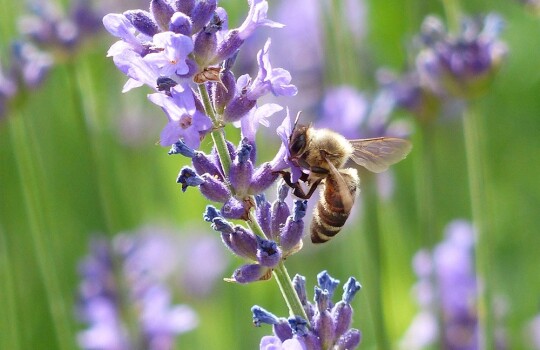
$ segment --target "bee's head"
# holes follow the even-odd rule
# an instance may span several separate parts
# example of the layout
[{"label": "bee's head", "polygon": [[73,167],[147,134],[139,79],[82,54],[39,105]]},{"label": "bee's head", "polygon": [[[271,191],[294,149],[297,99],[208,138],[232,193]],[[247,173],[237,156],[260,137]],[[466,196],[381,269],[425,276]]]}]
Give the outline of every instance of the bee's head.
[{"label": "bee's head", "polygon": [[294,128],[291,134],[289,142],[289,151],[292,159],[299,158],[303,154],[306,149],[307,144],[308,140],[307,132],[310,126],[306,125],[299,124],[295,124]]}]

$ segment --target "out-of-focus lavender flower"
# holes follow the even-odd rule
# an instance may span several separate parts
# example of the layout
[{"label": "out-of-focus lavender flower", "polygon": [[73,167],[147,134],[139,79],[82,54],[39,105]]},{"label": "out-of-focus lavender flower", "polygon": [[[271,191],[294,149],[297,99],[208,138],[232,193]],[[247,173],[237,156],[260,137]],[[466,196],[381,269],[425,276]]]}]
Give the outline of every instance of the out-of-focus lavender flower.
[{"label": "out-of-focus lavender flower", "polygon": [[[434,248],[432,252],[421,250],[414,256],[413,267],[419,279],[414,288],[415,295],[421,310],[414,319],[401,341],[401,349],[425,349],[432,345],[439,339],[441,346],[447,349],[476,349],[478,344],[478,318],[476,306],[478,295],[478,283],[474,267],[474,231],[472,226],[469,222],[462,220],[455,220],[448,224],[445,231],[445,239]],[[497,349],[505,349],[504,339],[497,339]]]},{"label": "out-of-focus lavender flower", "polygon": [[441,20],[435,17],[428,17],[424,20],[421,31],[420,38],[425,48],[419,54],[416,61],[416,66],[421,80],[435,92],[443,93],[462,98],[469,98],[483,94],[497,71],[507,51],[507,46],[498,39],[504,25],[502,18],[492,13],[484,17],[481,21],[470,18],[463,18],[460,32],[455,35],[447,32]]},{"label": "out-of-focus lavender flower", "polygon": [[[339,281],[331,277],[327,272],[323,271],[318,276],[318,287],[315,287],[315,298],[313,304],[307,301],[304,277],[296,275],[292,282],[309,319],[305,320],[297,315],[288,319],[277,317],[270,312],[258,306],[252,308],[254,326],[259,326],[263,323],[273,325],[274,336],[266,336],[262,338],[259,349],[355,349],[359,346],[361,339],[361,334],[359,330],[351,328],[353,311],[350,304],[354,297],[361,287],[359,283],[352,277],[344,284],[342,299],[336,304],[332,303],[332,298]],[[311,326],[307,328],[307,320]]]},{"label": "out-of-focus lavender flower", "polygon": [[22,41],[17,41],[12,43],[13,65],[12,70],[17,72],[25,86],[29,88],[37,88],[41,83],[53,65],[54,61],[52,55],[40,50],[30,42]]},{"label": "out-of-focus lavender flower", "polygon": [[438,114],[442,100],[442,96],[439,96],[433,91],[422,83],[417,72],[413,71],[406,73],[403,76],[399,77],[387,70],[380,70],[377,75],[381,88],[386,91],[396,107],[404,109],[412,113],[420,122],[428,122],[435,119]]},{"label": "out-of-focus lavender flower", "polygon": [[47,0],[42,1],[30,1],[28,5],[29,13],[20,17],[18,25],[21,34],[42,47],[73,49],[83,39],[93,35],[100,29],[99,24],[100,15],[90,6],[90,1],[75,0],[71,2],[68,14],[63,14],[57,3]]},{"label": "out-of-focus lavender flower", "polygon": [[540,350],[540,315],[538,315],[528,322],[528,323],[525,330],[525,336],[528,342],[532,349],[536,350]]},{"label": "out-of-focus lavender flower", "polygon": [[[0,116],[4,115],[4,109],[8,100],[16,98],[18,94],[25,90],[38,88],[56,61],[61,61],[73,54],[75,50],[83,40],[95,34],[101,28],[96,25],[100,16],[90,5],[89,1],[75,0],[69,5],[68,14],[64,14],[55,2],[48,0],[28,2],[28,12],[18,19],[19,38],[13,40],[10,46],[11,59],[8,65],[0,68],[0,90]],[[85,16],[80,16],[83,11]]]},{"label": "out-of-focus lavender flower", "polygon": [[[471,349],[476,348],[478,338],[478,327],[477,312],[475,307],[477,298],[477,281],[474,268],[473,250],[474,246],[474,234],[472,226],[467,221],[453,221],[446,227],[445,240],[437,245],[432,252],[422,251],[415,256],[414,263],[415,271],[419,278],[419,282],[416,286],[417,297],[423,308],[423,313],[416,317],[414,321],[402,342],[402,346],[415,346],[419,349],[430,346],[439,336],[446,349]],[[431,331],[420,337],[413,331],[419,331],[419,324],[423,324],[424,332]],[[437,312],[442,314],[443,325],[437,326]],[[419,344],[422,339],[427,343]],[[439,335],[439,330],[443,331],[443,335]],[[436,286],[431,283],[435,280]]]},{"label": "out-of-focus lavender flower", "polygon": [[[146,227],[136,234],[124,233],[116,237],[112,245],[104,238],[96,238],[92,244],[90,253],[82,262],[79,269],[82,279],[79,291],[78,314],[81,321],[88,324],[88,328],[78,334],[79,345],[85,349],[108,349],[113,350],[139,348],[159,350],[173,348],[175,337],[196,327],[198,318],[192,309],[184,305],[172,305],[170,289],[165,284],[176,271],[179,264],[173,238]],[[133,315],[134,319],[129,320],[125,319],[126,315]]]},{"label": "out-of-focus lavender flower", "polygon": [[316,122],[316,126],[320,128],[329,128],[341,134],[349,139],[355,139],[360,138],[360,132],[361,125],[367,115],[368,109],[368,101],[358,90],[350,86],[345,85],[328,89],[325,94],[322,104],[322,117]]}]

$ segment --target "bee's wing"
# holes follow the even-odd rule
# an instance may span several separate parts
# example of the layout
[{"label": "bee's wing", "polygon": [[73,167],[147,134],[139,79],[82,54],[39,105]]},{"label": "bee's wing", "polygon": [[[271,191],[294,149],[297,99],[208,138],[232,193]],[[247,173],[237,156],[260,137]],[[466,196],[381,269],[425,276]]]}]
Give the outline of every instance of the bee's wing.
[{"label": "bee's wing", "polygon": [[377,138],[349,140],[354,149],[353,153],[350,158],[356,163],[375,173],[379,173],[385,171],[391,165],[405,158],[412,148],[412,144],[407,140],[389,137],[380,137]]},{"label": "bee's wing", "polygon": [[349,213],[354,203],[354,199],[350,193],[349,188],[347,184],[340,173],[332,163],[325,158],[327,162],[330,169],[330,173],[336,181],[338,185],[339,196],[342,200],[343,205],[345,213]]}]

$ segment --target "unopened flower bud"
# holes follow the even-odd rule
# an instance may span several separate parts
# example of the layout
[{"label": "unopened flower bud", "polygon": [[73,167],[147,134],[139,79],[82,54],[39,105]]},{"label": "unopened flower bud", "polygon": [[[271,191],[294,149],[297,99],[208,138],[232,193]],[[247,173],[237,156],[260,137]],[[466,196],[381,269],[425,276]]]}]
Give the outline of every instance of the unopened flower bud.
[{"label": "unopened flower bud", "polygon": [[248,264],[242,266],[235,271],[232,276],[231,281],[233,281],[242,284],[258,281],[262,279],[267,279],[268,277],[269,269],[258,264]]},{"label": "unopened flower bud", "polygon": [[149,12],[141,10],[130,10],[123,13],[124,15],[138,31],[148,36],[152,37],[156,34],[160,32],[160,30],[156,22],[152,19],[152,15]]},{"label": "unopened flower bud", "polygon": [[257,221],[266,236],[270,235],[271,233],[270,223],[271,219],[271,207],[270,203],[266,199],[263,193],[255,196],[257,204],[256,212],[255,213]]},{"label": "unopened flower bud", "polygon": [[272,166],[270,162],[266,162],[257,168],[253,174],[251,181],[249,190],[249,194],[253,195],[261,193],[273,185],[279,176],[279,174],[273,171]]},{"label": "unopened flower bud", "polygon": [[192,161],[193,166],[198,174],[203,174],[208,173],[208,174],[218,178],[223,179],[223,176],[219,170],[214,157],[210,157],[204,153],[199,151],[195,151]]},{"label": "unopened flower bud", "polygon": [[233,197],[231,197],[223,206],[221,210],[222,215],[226,218],[233,219],[241,219],[245,217],[246,213],[246,211],[242,202]]},{"label": "unopened flower bud", "polygon": [[196,4],[192,11],[191,15],[192,21],[192,33],[198,33],[212,18],[217,6],[217,0],[199,0]]},{"label": "unopened flower bud", "polygon": [[257,251],[258,245],[256,237],[252,232],[247,230],[240,226],[235,226],[233,232],[223,237],[223,241],[227,248],[236,255],[253,261],[257,261]]},{"label": "unopened flower bud", "polygon": [[281,231],[280,238],[279,242],[284,252],[290,252],[292,253],[299,248],[298,246],[302,241],[302,237],[304,234],[304,221],[300,219],[295,220],[295,216],[301,218],[304,216],[297,215],[298,207],[300,207],[296,204],[301,203],[301,209],[305,214],[305,207],[307,207],[307,200],[298,200],[294,202],[295,206],[295,214],[288,217],[284,227]]},{"label": "unopened flower bud", "polygon": [[225,184],[219,179],[207,173],[206,173],[201,176],[204,182],[200,184],[199,188],[202,194],[208,199],[212,201],[223,203],[227,202],[231,197],[231,193]]},{"label": "unopened flower bud", "polygon": [[257,250],[257,261],[262,265],[271,268],[275,267],[281,260],[282,255],[277,243],[269,240],[264,239],[256,235],[258,245]]},{"label": "unopened flower bud", "polygon": [[176,12],[172,15],[169,26],[169,30],[175,33],[190,36],[192,27],[191,20],[187,15],[181,12]]},{"label": "unopened flower bud", "polygon": [[227,35],[227,36],[220,44],[217,50],[216,56],[213,62],[220,62],[234,56],[238,51],[244,41],[238,35],[238,30],[231,30]]},{"label": "unopened flower bud", "polygon": [[360,343],[361,339],[361,333],[359,330],[355,329],[350,329],[338,339],[337,343],[335,347],[336,350],[344,350],[353,349],[357,348]]},{"label": "unopened flower bud", "polygon": [[169,23],[171,18],[175,11],[169,4],[166,0],[151,0],[150,6],[150,10],[154,18],[159,26],[163,31],[167,31],[169,28]]},{"label": "unopened flower bud", "polygon": [[236,87],[236,81],[234,75],[229,69],[221,71],[221,83],[215,84],[214,95],[214,104],[218,113],[223,114],[224,110],[226,106],[231,100],[234,96]]},{"label": "unopened flower bud", "polygon": [[328,310],[323,310],[318,313],[314,318],[313,323],[313,328],[320,340],[321,348],[323,349],[327,349],[331,348],[334,343],[335,339],[334,325],[332,317]]},{"label": "unopened flower bud", "polygon": [[176,10],[181,12],[189,16],[195,6],[195,0],[176,0],[175,2]]},{"label": "unopened flower bud", "polygon": [[229,176],[230,182],[235,190],[236,195],[240,198],[242,198],[247,195],[251,180],[253,172],[253,167],[249,157],[251,150],[251,146],[247,143],[242,143],[238,150],[236,159],[231,165]]}]

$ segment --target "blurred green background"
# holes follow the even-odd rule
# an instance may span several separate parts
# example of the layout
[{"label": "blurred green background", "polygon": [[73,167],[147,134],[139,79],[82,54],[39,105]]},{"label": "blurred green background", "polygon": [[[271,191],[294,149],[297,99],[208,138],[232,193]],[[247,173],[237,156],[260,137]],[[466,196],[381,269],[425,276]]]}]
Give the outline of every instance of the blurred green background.
[{"label": "blurred green background", "polygon": [[[89,236],[99,231],[109,236],[150,223],[174,225],[179,235],[187,234],[187,228],[212,231],[200,218],[207,203],[195,189],[182,193],[174,180],[180,168],[188,163],[185,158],[168,156],[165,149],[155,145],[166,116],[146,99],[145,87],[123,95],[120,90],[126,79],[104,54],[115,39],[103,33],[79,50],[78,54],[55,66],[41,88],[28,93],[10,108],[0,127],[0,349],[76,349],[76,332],[84,327],[76,321],[74,310],[78,280],[77,263],[88,251]],[[507,20],[503,38],[510,52],[489,93],[477,103],[485,121],[488,200],[484,203],[490,214],[492,250],[492,293],[505,297],[508,309],[504,324],[510,349],[527,349],[522,327],[539,311],[540,291],[540,80],[540,20],[515,1],[470,1],[462,5],[465,12],[473,14],[497,11]],[[427,14],[443,14],[440,2],[366,0],[366,36],[360,44],[360,54],[334,30],[338,17],[332,16],[327,26],[324,82],[328,85],[351,84],[367,91],[374,91],[374,71],[381,66],[403,71],[408,59],[406,48]],[[387,331],[394,345],[401,338],[417,308],[410,291],[415,279],[411,266],[412,255],[423,246],[418,219],[416,165],[423,153],[413,151],[406,160],[395,166],[396,187],[393,199],[375,204],[380,227],[382,300]],[[179,348],[200,349],[257,349],[260,337],[271,332],[270,327],[252,327],[250,308],[256,303],[281,316],[288,314],[276,284],[272,281],[244,286],[219,282],[210,296],[199,300],[178,292],[175,300],[191,305],[200,316],[200,326],[179,338]],[[377,349],[373,331],[374,317],[368,297],[373,271],[372,253],[366,249],[368,237],[362,215],[330,244],[314,247],[310,245],[286,261],[290,273],[306,275],[310,293],[317,273],[324,269],[343,282],[350,276],[356,276],[365,287],[354,302],[355,316],[353,325],[364,333],[361,349]],[[457,116],[438,121],[433,131],[435,233],[441,239],[444,226],[454,218],[471,218],[462,123]],[[10,41],[16,34],[16,17],[24,12],[24,4],[10,0],[0,0],[0,62],[5,65]],[[240,24],[248,10],[244,1],[220,1],[229,13],[231,27]],[[277,137],[266,139],[274,146],[260,153],[260,161],[269,159],[278,146]],[[347,62],[353,74],[338,74],[336,69]],[[223,278],[242,262],[231,259]],[[203,149],[210,149],[210,140],[204,141]],[[270,13],[279,2],[270,1]],[[128,2],[124,10],[136,7]]]}]

